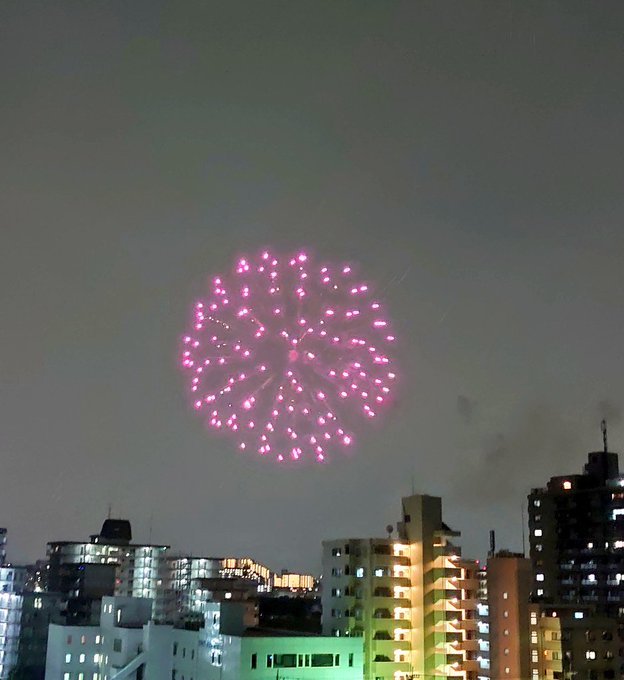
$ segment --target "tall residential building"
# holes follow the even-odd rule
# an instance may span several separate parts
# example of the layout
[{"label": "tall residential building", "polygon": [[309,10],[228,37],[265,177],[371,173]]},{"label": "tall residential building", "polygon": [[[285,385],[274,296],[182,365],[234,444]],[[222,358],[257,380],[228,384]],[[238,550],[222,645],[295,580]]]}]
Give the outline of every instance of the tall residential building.
[{"label": "tall residential building", "polygon": [[168,600],[164,597],[162,585],[167,575],[165,557],[168,545],[133,544],[130,522],[126,520],[108,519],[103,524],[101,532],[92,536],[89,542],[62,541],[48,543],[48,590],[66,595],[68,603],[68,620],[78,623],[94,623],[100,618],[99,603],[102,597],[115,594],[120,596],[149,598],[154,602],[154,617],[164,619],[168,616],[167,608]]},{"label": "tall residential building", "polygon": [[517,680],[531,677],[529,639],[529,600],[532,583],[532,572],[530,560],[521,554],[502,551],[489,556],[487,563],[487,586],[489,619],[490,663],[490,680]]},{"label": "tall residential building", "polygon": [[452,542],[460,535],[443,523],[441,498],[423,495],[414,495],[403,499],[402,519],[398,526],[398,538],[343,539],[323,542],[323,634],[364,638],[364,680],[406,680],[410,678],[438,676],[476,680],[479,674],[478,601],[478,563],[461,559],[460,549]]},{"label": "tall residential building", "polygon": [[597,613],[613,617],[624,617],[624,488],[624,477],[619,475],[617,454],[607,451],[605,433],[604,450],[590,453],[582,474],[552,477],[545,488],[534,488],[528,497],[529,509],[530,555],[534,571],[534,596],[548,603],[591,605]]},{"label": "tall residential building", "polygon": [[[621,655],[624,641],[624,478],[619,473],[618,456],[607,448],[606,425],[603,420],[603,451],[590,452],[582,473],[552,477],[545,488],[533,489],[528,497],[530,540],[530,554],[533,570],[531,617],[532,678],[559,678],[578,677],[596,679],[621,677],[624,672]],[[537,667],[534,663],[548,661],[547,668]],[[548,630],[540,631],[548,621]],[[536,649],[535,644],[544,646]]]}]

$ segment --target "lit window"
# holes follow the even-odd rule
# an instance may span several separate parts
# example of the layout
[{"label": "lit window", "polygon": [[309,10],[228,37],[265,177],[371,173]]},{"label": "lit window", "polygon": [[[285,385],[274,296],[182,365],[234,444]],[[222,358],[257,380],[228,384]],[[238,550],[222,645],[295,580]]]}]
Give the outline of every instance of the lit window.
[{"label": "lit window", "polygon": [[587,579],[587,580],[591,582],[595,582],[596,581],[596,577],[595,574],[588,574]]},{"label": "lit window", "polygon": [[508,594],[507,592],[503,592],[503,599],[508,599]]},{"label": "lit window", "polygon": [[225,595],[225,599],[231,599],[232,597],[232,593],[230,592],[226,592]]},{"label": "lit window", "polygon": [[95,638],[95,644],[100,644],[101,642],[101,637],[100,635],[96,635]]},{"label": "lit window", "polygon": [[592,660],[596,659],[596,651],[594,650],[587,650],[585,655],[586,657],[586,659]]},{"label": "lit window", "polygon": [[[537,644],[538,640],[538,635],[537,631],[533,630],[535,631],[531,631],[531,643],[533,644]],[[536,653],[534,654],[538,654],[536,650],[532,650]],[[537,661],[537,659],[534,659],[534,661]]]},{"label": "lit window", "polygon": [[96,653],[93,658],[94,663],[99,663],[100,661],[100,654]]},{"label": "lit window", "polygon": [[584,615],[585,614],[581,611],[576,611],[574,614],[574,618],[577,619],[583,619]]},{"label": "lit window", "polygon": [[81,638],[81,643],[82,645],[86,644],[86,635],[82,635]]},{"label": "lit window", "polygon": [[504,648],[504,655],[509,655],[509,648]]},{"label": "lit window", "polygon": [[503,612],[503,616],[504,618],[508,618],[509,615],[507,610],[504,610]]},{"label": "lit window", "polygon": [[537,613],[535,612],[531,612],[530,616],[531,624],[533,625],[537,625]]},{"label": "lit window", "polygon": [[506,636],[509,636],[509,631],[508,629],[504,629],[503,633],[505,637]]},{"label": "lit window", "polygon": [[534,506],[536,507],[540,507],[541,505],[541,501],[538,499],[537,499],[533,501]]},{"label": "lit window", "polygon": [[71,676],[71,674],[67,672],[65,672],[63,676],[63,680],[70,680]]},{"label": "lit window", "polygon": [[534,532],[534,536],[539,537],[541,537],[543,534],[542,529],[535,529]]},{"label": "lit window", "polygon": [[533,663],[537,663],[539,659],[538,650],[535,650],[535,649],[531,651],[531,660]]},{"label": "lit window", "polygon": [[545,577],[544,578],[544,574],[540,573],[539,572],[536,576],[536,580],[540,582],[543,582]]},{"label": "lit window", "polygon": [[362,567],[358,567],[355,574],[357,578],[363,578],[364,576],[364,570]]},{"label": "lit window", "polygon": [[571,482],[566,480],[566,481],[563,482],[562,486],[564,490],[569,490],[572,488],[572,484]]},{"label": "lit window", "polygon": [[505,674],[509,674],[510,673],[510,669],[509,667],[505,667]]},{"label": "lit window", "polygon": [[72,657],[71,653],[67,653],[65,656],[65,663],[70,663],[72,658]]},{"label": "lit window", "polygon": [[86,657],[86,655],[84,654],[80,654],[79,661],[80,664],[85,663]]},{"label": "lit window", "polygon": [[537,596],[543,596],[544,592],[544,590],[542,589],[537,589]]},{"label": "lit window", "polygon": [[383,577],[384,573],[384,570],[381,568],[379,568],[374,570],[374,576],[379,577]]}]

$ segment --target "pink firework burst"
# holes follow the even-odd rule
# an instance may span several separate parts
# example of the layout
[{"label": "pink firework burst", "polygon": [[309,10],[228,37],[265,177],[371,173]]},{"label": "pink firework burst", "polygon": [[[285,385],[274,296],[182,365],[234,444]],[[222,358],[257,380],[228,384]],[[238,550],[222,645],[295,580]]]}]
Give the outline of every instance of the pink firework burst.
[{"label": "pink firework burst", "polygon": [[183,337],[181,363],[188,377],[192,406],[202,414],[210,427],[235,436],[240,449],[283,460],[313,457],[322,462],[330,450],[354,444],[353,427],[358,418],[373,420],[389,401],[396,376],[389,350],[395,338],[378,299],[349,266],[316,265],[304,251],[285,257],[265,251],[256,257],[238,259],[231,275],[214,277],[205,298],[194,303],[192,329]]}]

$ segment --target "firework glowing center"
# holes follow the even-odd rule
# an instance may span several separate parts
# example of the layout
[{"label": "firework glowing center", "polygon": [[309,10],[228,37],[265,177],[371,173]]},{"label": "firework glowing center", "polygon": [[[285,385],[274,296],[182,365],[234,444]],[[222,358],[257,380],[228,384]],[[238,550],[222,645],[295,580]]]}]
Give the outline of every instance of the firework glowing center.
[{"label": "firework glowing center", "polygon": [[205,298],[194,303],[191,329],[183,338],[181,364],[188,378],[192,406],[203,415],[209,427],[235,436],[240,451],[252,451],[281,461],[311,456],[322,462],[329,451],[353,444],[358,420],[375,418],[379,410],[389,403],[396,374],[389,351],[395,340],[378,300],[348,266],[314,265],[306,252],[283,258],[264,251],[256,259],[240,258],[229,276],[214,277]]}]

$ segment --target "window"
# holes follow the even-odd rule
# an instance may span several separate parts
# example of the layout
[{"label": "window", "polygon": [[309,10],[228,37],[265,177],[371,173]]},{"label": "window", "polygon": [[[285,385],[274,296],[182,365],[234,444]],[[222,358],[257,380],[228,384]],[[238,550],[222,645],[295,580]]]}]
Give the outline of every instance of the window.
[{"label": "window", "polygon": [[538,640],[538,635],[537,631],[533,630],[535,631],[531,631],[531,643],[533,644],[537,644]]},{"label": "window", "polygon": [[95,663],[99,663],[100,661],[100,654],[96,653],[95,655],[94,653],[93,662]]},{"label": "window", "polygon": [[572,488],[572,484],[571,482],[566,480],[562,484],[563,489],[565,490],[569,490]]},{"label": "window", "polygon": [[116,637],[113,641],[113,651],[116,652],[121,652],[122,650],[122,640]]},{"label": "window", "polygon": [[358,567],[355,574],[357,578],[363,578],[364,576],[364,568],[362,567]]},{"label": "window", "polygon": [[297,658],[296,654],[276,654],[272,655],[273,659],[273,667],[278,668],[293,668],[297,666]]},{"label": "window", "polygon": [[348,660],[348,665],[349,667],[353,667],[354,659],[354,655],[353,653],[349,653]]},{"label": "window", "polygon": [[173,656],[177,656],[178,644],[177,642],[174,642],[173,645]]},{"label": "window", "polygon": [[533,663],[537,663],[539,659],[539,657],[538,650],[532,650],[531,653],[531,660]]},{"label": "window", "polygon": [[541,505],[541,500],[537,499],[533,501],[533,505],[536,507],[540,507]]},{"label": "window", "polygon": [[79,659],[79,663],[85,663],[86,657],[87,656],[83,653],[84,654],[80,654]]},{"label": "window", "polygon": [[66,643],[67,645],[71,645],[72,643],[72,636],[70,635],[68,635],[66,639]]},{"label": "window", "polygon": [[574,613],[574,618],[577,619],[583,619],[584,615],[583,612],[579,611],[578,611]]},{"label": "window", "polygon": [[87,635],[82,635],[80,640],[81,644],[82,645],[86,644],[87,639],[86,636]]},{"label": "window", "polygon": [[70,680],[71,676],[71,674],[67,672],[65,672],[63,676],[63,680]]},{"label": "window", "polygon": [[537,625],[537,613],[535,612],[531,612],[530,617],[531,626],[532,625]]},{"label": "window", "polygon": [[331,552],[332,556],[337,556],[337,557],[341,556],[342,553],[340,548],[333,548]]},{"label": "window", "polygon": [[311,667],[332,667],[334,659],[333,654],[311,654]]},{"label": "window", "polygon": [[251,656],[251,669],[256,669],[257,667],[257,653],[253,653]]},{"label": "window", "polygon": [[542,589],[537,589],[536,593],[538,597],[539,596],[543,596],[544,592],[544,590]]},{"label": "window", "polygon": [[65,656],[65,663],[71,663],[72,656],[71,653],[67,653]]},{"label": "window", "polygon": [[596,651],[594,650],[587,650],[585,655],[586,659],[591,660],[595,660],[596,658]]},{"label": "window", "polygon": [[508,594],[507,592],[503,592],[503,599],[507,600],[508,598]]},{"label": "window", "polygon": [[100,635],[96,635],[95,638],[95,644],[101,644],[101,637]]},{"label": "window", "polygon": [[539,537],[540,537],[544,534],[543,533],[542,529],[535,529],[534,532],[534,536]]},{"label": "window", "polygon": [[508,618],[509,615],[508,610],[504,610],[503,612],[503,616],[504,618]]}]

